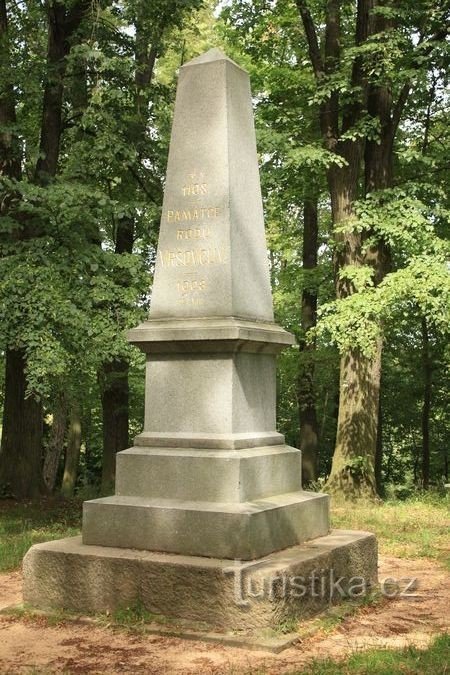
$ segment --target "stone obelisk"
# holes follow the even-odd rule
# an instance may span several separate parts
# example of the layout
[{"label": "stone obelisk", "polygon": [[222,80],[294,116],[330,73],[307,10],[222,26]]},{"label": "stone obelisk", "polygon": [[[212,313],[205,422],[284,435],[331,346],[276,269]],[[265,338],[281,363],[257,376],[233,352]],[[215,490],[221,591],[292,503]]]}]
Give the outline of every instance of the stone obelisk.
[{"label": "stone obelisk", "polygon": [[[233,581],[221,573],[231,561],[254,561],[282,550],[277,571],[312,565],[319,555],[320,564],[345,563],[349,571],[361,570],[374,579],[374,538],[366,533],[329,535],[328,496],[301,490],[301,451],[285,445],[284,438],[275,428],[276,354],[294,343],[294,337],[274,323],[249,79],[248,74],[216,48],[182,66],[179,76],[149,320],[129,332],[129,340],[147,354],[144,430],[131,448],[117,455],[116,495],[84,503],[82,544],[78,539],[33,548],[26,561],[26,596],[34,605],[68,605],[90,610],[111,608],[137,597],[151,611],[243,627],[246,622],[267,624],[273,610],[257,611],[253,619],[234,601]],[[45,564],[78,579],[78,593],[63,597],[59,582],[50,589],[43,581]],[[174,596],[174,585],[184,586],[184,600]],[[95,582],[95,591],[86,588],[86,577]],[[301,544],[315,539],[314,552]],[[218,596],[220,609],[212,609]]]},{"label": "stone obelisk", "polygon": [[145,421],[143,433],[135,439],[135,447],[117,455],[116,496],[84,504],[83,542],[89,545],[116,546],[222,558],[253,559],[329,532],[327,496],[302,492],[300,452],[285,445],[283,436],[276,431],[275,408],[276,354],[295,339],[274,323],[256,146],[248,75],[218,50],[213,50],[181,67],[176,101],[149,321],[130,332],[129,339],[147,353]]}]

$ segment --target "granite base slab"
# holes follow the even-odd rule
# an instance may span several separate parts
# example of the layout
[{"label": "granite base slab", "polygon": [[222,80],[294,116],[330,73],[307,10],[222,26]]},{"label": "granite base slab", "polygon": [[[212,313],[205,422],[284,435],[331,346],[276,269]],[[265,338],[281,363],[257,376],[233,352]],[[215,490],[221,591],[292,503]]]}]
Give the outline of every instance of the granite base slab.
[{"label": "granite base slab", "polygon": [[356,588],[359,598],[377,583],[377,546],[375,536],[366,532],[335,530],[328,535],[275,553],[266,558],[251,563],[210,558],[178,555],[109,547],[83,545],[80,537],[71,538],[34,545],[24,558],[24,600],[29,606],[44,610],[59,609],[86,613],[110,612],[137,605],[152,613],[170,618],[204,623],[212,628],[223,628],[234,631],[250,631],[266,627],[275,630],[291,619],[305,619],[351,595]]}]

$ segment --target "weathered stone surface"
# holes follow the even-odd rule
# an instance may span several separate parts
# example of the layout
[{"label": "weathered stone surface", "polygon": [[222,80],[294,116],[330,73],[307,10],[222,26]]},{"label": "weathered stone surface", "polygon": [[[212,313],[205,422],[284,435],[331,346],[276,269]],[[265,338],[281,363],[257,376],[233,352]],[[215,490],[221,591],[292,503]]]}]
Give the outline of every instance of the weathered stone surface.
[{"label": "weathered stone surface", "polygon": [[273,314],[251,98],[248,75],[217,49],[198,59],[194,59],[180,69],[170,147],[150,316],[154,318],[169,317],[237,317],[272,322]]},{"label": "weathered stone surface", "polygon": [[183,432],[164,432],[146,431],[137,436],[134,440],[135,446],[149,447],[184,448],[235,450],[249,448],[256,448],[261,446],[278,445],[283,445],[285,440],[284,436],[276,431],[239,433],[215,433],[193,432],[189,433]]},{"label": "weathered stone surface", "polygon": [[117,496],[138,496],[149,498],[177,499],[191,501],[195,500],[217,502],[244,502],[280,494],[285,491],[290,492],[301,490],[301,456],[298,450],[284,445],[238,450],[203,450],[195,449],[134,447],[117,454],[116,491]]},{"label": "weathered stone surface", "polygon": [[[149,320],[129,332],[128,339],[147,354],[145,419],[143,432],[135,440],[135,445],[146,447],[179,447],[203,449],[234,449],[284,444],[284,437],[276,431],[276,353],[295,342],[293,336],[274,324],[250,91],[248,75],[217,49],[182,67],[177,93]],[[291,491],[287,484],[281,492]]]},{"label": "weathered stone surface", "polygon": [[328,499],[326,495],[300,491],[242,503],[191,501],[122,496],[108,497],[85,502],[83,508],[83,544],[142,549],[221,558],[251,560],[281,549],[327,534],[329,530]]},{"label": "weathered stone surface", "polygon": [[[214,627],[249,631],[255,628],[275,627],[292,617],[306,618],[341,599],[338,588],[332,585],[342,576],[341,586],[347,593],[351,577],[363,577],[368,587],[377,581],[377,554],[375,537],[367,533],[334,530],[330,535],[272,554],[269,558],[252,564],[206,558],[83,545],[80,537],[38,544],[32,547],[24,559],[24,601],[34,607],[44,609],[59,608],[82,612],[104,612],[139,604],[149,611],[169,617],[204,622]],[[253,593],[262,593],[259,598],[249,597],[248,591],[250,580]],[[305,593],[300,598],[302,582],[305,587]]]},{"label": "weathered stone surface", "polygon": [[295,344],[295,337],[274,323],[248,321],[231,317],[220,318],[214,317],[199,317],[195,318],[151,319],[128,331],[128,340],[147,353],[174,353],[206,352],[210,353],[250,351],[260,353],[277,353],[288,346]]},{"label": "weathered stone surface", "polygon": [[[243,352],[235,354],[214,355],[194,354],[153,355],[147,364],[146,383],[146,396],[153,404],[146,407],[144,431],[173,432],[183,434],[186,438],[195,433],[220,434],[271,432],[276,428],[275,412],[276,392],[276,366],[274,354],[254,354]],[[166,406],[170,400],[170,409]],[[195,436],[193,442],[195,448]]]}]

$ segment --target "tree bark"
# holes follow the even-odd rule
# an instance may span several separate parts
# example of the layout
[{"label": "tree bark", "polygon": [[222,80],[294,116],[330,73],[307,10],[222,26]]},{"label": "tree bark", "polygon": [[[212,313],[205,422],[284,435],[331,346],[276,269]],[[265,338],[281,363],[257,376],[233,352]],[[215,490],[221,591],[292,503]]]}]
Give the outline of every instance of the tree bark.
[{"label": "tree bark", "polygon": [[50,493],[54,492],[59,465],[63,453],[67,423],[67,401],[64,393],[60,392],[56,398],[53,414],[53,420],[47,450],[44,461],[43,475],[47,488]]},{"label": "tree bark", "polygon": [[81,423],[79,405],[75,403],[71,407],[68,433],[67,446],[64,471],[61,490],[62,495],[66,497],[72,497],[74,494],[78,472],[78,468],[81,444]]},{"label": "tree bark", "polygon": [[129,388],[128,377],[129,363],[124,359],[116,359],[112,362],[103,364],[101,375],[101,394],[103,431],[102,492],[106,494],[114,489],[116,453],[128,448],[129,400]]},{"label": "tree bark", "polygon": [[430,474],[430,432],[429,434],[432,387],[432,362],[430,352],[428,327],[426,319],[422,318],[421,324],[422,334],[422,362],[424,383],[423,386],[423,400],[421,421],[422,431],[422,486],[424,490],[429,490]]},{"label": "tree bark", "polygon": [[377,491],[378,495],[383,496],[384,488],[383,490],[382,473],[383,451],[383,440],[382,436],[383,424],[383,416],[382,411],[381,396],[379,396],[378,424],[377,433],[376,449],[375,460],[375,478]]},{"label": "tree bark", "polygon": [[26,396],[27,383],[25,369],[26,358],[24,350],[10,350],[6,351],[5,394],[0,462],[0,487],[3,493],[16,499],[37,496],[44,491],[41,469],[42,463],[42,434],[43,420],[41,403],[32,396]]},{"label": "tree bark", "polygon": [[[300,358],[299,373],[297,383],[297,394],[299,409],[300,432],[299,437],[299,447],[302,452],[302,479],[305,486],[318,478],[318,446],[319,434],[314,391],[314,363],[315,343],[306,341],[307,333],[316,325],[317,315],[317,291],[314,285],[306,282],[302,294],[302,300],[301,321],[304,338],[300,341]],[[303,270],[314,270],[317,266],[318,224],[317,199],[304,201],[303,254]]]},{"label": "tree bark", "polygon": [[[6,0],[0,0],[0,54],[2,58],[3,68],[8,70],[10,77],[8,80],[6,73],[3,73],[3,80],[0,92],[0,175],[15,179],[20,181],[21,175],[21,149],[19,141],[14,129],[16,121],[15,99],[14,94],[9,44],[8,25],[8,18],[6,4]],[[1,208],[2,212],[5,208],[4,199],[2,199]]]},{"label": "tree bark", "polygon": [[[393,142],[410,89],[409,82],[403,87],[395,104],[389,88],[382,83],[368,83],[361,54],[354,59],[350,81],[352,87],[362,93],[352,101],[340,103],[337,91],[333,91],[321,107],[320,116],[322,138],[327,149],[340,155],[345,161],[345,167],[332,166],[328,172],[333,224],[335,228],[354,216],[354,202],[360,196],[392,185]],[[338,492],[347,497],[363,496],[376,497],[375,461],[377,438],[382,340],[376,345],[374,357],[370,359],[355,349],[341,357],[339,409],[336,445],[331,472],[325,489],[331,492]],[[390,257],[388,247],[381,240],[364,253],[364,244],[371,232],[362,236],[357,231],[335,235],[335,268],[337,297],[342,298],[354,292],[353,283],[338,273],[347,265],[368,265],[373,267],[375,283],[379,283],[389,269]],[[312,67],[318,84],[337,71],[340,55],[340,1],[328,0],[326,7],[324,58],[321,51],[314,23],[306,0],[296,0],[306,35]],[[355,45],[362,45],[369,37],[392,27],[392,20],[386,14],[371,11],[378,5],[385,4],[379,0],[357,0],[355,29]],[[377,119],[380,126],[380,138],[375,140],[361,139],[342,141],[342,135],[360,121],[366,113]],[[362,174],[364,174],[364,190],[360,189]]]},{"label": "tree bark", "polygon": [[340,370],[340,402],[336,444],[331,472],[325,489],[346,498],[372,498],[376,495],[375,470],[375,458],[381,354],[381,341],[377,346],[376,356],[371,360],[361,356],[359,352],[353,350],[342,356]]},{"label": "tree bark", "polygon": [[[104,494],[114,489],[116,453],[126,449],[129,444],[129,434],[128,430],[129,422],[129,364],[126,358],[118,358],[103,364],[99,376],[101,393],[103,437],[102,490]],[[121,218],[117,225],[115,253],[119,255],[125,253],[132,253],[134,237],[134,222],[129,218]],[[127,279],[118,279],[119,283],[127,284]]]},{"label": "tree bark", "polygon": [[35,179],[38,184],[45,185],[56,175],[63,127],[63,118],[62,113],[64,90],[64,81],[67,64],[67,57],[70,52],[72,42],[79,28],[84,15],[90,7],[90,0],[79,0],[73,4],[71,9],[67,11],[65,2],[55,2],[49,5],[47,13],[48,23],[47,69],[43,100],[41,132],[40,137],[40,151],[35,170]]}]

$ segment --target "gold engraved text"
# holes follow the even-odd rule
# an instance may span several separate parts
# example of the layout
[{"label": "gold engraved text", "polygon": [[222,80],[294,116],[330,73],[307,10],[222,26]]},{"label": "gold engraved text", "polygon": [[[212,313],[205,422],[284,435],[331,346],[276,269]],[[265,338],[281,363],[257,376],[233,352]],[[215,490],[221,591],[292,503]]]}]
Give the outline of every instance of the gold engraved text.
[{"label": "gold engraved text", "polygon": [[167,222],[177,222],[194,221],[218,218],[220,214],[220,207],[195,207],[190,209],[174,210],[167,210]]},{"label": "gold engraved text", "polygon": [[178,292],[183,294],[187,293],[192,292],[204,291],[206,287],[206,279],[201,279],[194,278],[192,279],[186,279],[177,282],[177,288]]},{"label": "gold engraved text", "polygon": [[184,196],[201,195],[207,194],[207,183],[195,183],[193,184],[187,184],[182,187],[182,192]]},{"label": "gold engraved text", "polygon": [[179,249],[171,250],[166,250],[160,251],[160,257],[163,267],[198,266],[208,265],[212,264],[221,265],[227,263],[227,254],[225,249],[221,247],[219,248],[183,250]]},{"label": "gold engraved text", "polygon": [[211,235],[211,231],[209,227],[202,228],[198,228],[178,229],[176,235],[177,240],[202,239],[208,239]]}]

